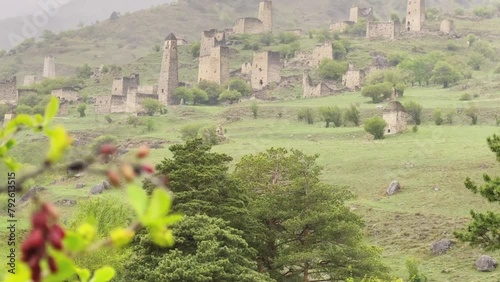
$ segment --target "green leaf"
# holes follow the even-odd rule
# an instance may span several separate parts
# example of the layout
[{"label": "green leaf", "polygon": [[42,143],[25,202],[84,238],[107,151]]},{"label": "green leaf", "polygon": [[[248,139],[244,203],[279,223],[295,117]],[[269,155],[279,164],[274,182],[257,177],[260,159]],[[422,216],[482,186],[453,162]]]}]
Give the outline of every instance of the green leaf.
[{"label": "green leaf", "polygon": [[130,186],[129,186],[127,191],[129,200],[132,206],[136,212],[138,217],[141,218],[143,217],[146,211],[148,202],[148,199],[146,191],[139,186],[137,185],[132,185]]},{"label": "green leaf", "polygon": [[24,263],[20,263],[18,264],[17,265],[16,274],[12,274],[8,273],[5,277],[5,278],[4,282],[27,282],[32,281],[29,267],[25,264]]},{"label": "green leaf", "polygon": [[42,281],[47,282],[60,282],[69,279],[76,274],[76,270],[73,262],[70,258],[59,252],[54,251],[50,252],[50,254],[55,260],[58,267],[58,271],[55,273],[51,274]]},{"label": "green leaf", "polygon": [[171,199],[167,191],[163,189],[158,188],[153,191],[148,211],[146,217],[146,221],[150,223],[150,224],[159,219],[160,219],[166,215],[170,209],[171,203]]},{"label": "green leaf", "polygon": [[61,159],[63,155],[66,150],[72,143],[72,139],[68,135],[66,131],[63,126],[59,126],[53,129],[46,129],[45,131],[46,135],[50,138],[50,148],[47,156],[48,160],[54,163]]},{"label": "green leaf", "polygon": [[94,276],[90,281],[91,282],[106,282],[111,281],[111,280],[115,275],[116,272],[112,267],[106,266],[95,271]]},{"label": "green leaf", "polygon": [[59,102],[57,98],[53,96],[52,97],[45,110],[45,113],[43,122],[43,126],[45,126],[49,124],[53,119],[56,115],[59,108]]},{"label": "green leaf", "polygon": [[3,157],[3,160],[6,166],[12,171],[16,172],[20,170],[22,166],[11,157]]},{"label": "green leaf", "polygon": [[171,230],[169,230],[163,226],[161,227],[154,227],[150,229],[150,232],[151,238],[155,244],[161,247],[169,247],[173,246],[175,242],[173,234]]},{"label": "green leaf", "polygon": [[[31,128],[35,127],[37,123],[35,119],[32,117],[28,115],[24,114],[19,114],[21,115],[17,115],[10,123],[14,123],[11,126],[15,128],[19,125],[23,125],[28,127]],[[9,130],[9,123],[7,127],[6,128],[6,132],[8,128]]]},{"label": "green leaf", "polygon": [[65,237],[63,241],[64,247],[73,252],[78,252],[83,250],[86,248],[87,244],[83,237],[82,236],[74,232],[68,232]]},{"label": "green leaf", "polygon": [[161,220],[161,224],[164,225],[169,226],[174,224],[182,220],[183,219],[183,215],[179,214],[173,214],[166,217],[165,217]]},{"label": "green leaf", "polygon": [[91,274],[89,269],[84,269],[76,268],[76,272],[80,279],[80,282],[88,282],[90,278]]},{"label": "green leaf", "polygon": [[16,142],[14,139],[13,139],[11,139],[7,141],[5,145],[8,151],[9,150],[14,146],[15,146]]}]

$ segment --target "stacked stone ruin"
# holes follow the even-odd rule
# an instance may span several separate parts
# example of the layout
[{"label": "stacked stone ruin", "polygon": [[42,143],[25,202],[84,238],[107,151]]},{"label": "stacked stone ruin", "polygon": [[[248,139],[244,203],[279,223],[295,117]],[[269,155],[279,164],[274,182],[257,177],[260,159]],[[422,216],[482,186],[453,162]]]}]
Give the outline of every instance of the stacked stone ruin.
[{"label": "stacked stone ruin", "polygon": [[237,34],[256,34],[266,32],[271,32],[273,28],[273,19],[272,0],[260,0],[259,7],[259,11],[258,18],[247,17],[243,18],[237,19],[232,29],[232,33]]}]

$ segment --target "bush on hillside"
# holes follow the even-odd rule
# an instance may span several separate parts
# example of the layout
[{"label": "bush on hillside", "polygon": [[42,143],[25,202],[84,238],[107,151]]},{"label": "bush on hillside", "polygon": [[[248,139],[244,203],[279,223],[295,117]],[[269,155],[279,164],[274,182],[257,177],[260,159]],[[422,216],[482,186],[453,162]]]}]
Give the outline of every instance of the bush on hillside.
[{"label": "bush on hillside", "polygon": [[365,124],[364,127],[365,131],[372,135],[373,135],[375,140],[383,139],[384,138],[385,128],[387,125],[383,118],[376,116],[365,120]]}]

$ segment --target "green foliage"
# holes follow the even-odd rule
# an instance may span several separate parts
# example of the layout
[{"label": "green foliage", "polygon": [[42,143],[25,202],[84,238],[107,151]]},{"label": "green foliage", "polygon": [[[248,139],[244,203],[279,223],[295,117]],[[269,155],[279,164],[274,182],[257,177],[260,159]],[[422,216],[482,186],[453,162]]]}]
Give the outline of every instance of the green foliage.
[{"label": "green foliage", "polygon": [[443,84],[443,88],[448,88],[450,84],[455,82],[459,80],[460,79],[460,75],[458,71],[451,65],[447,62],[443,61],[441,61],[437,63],[432,71],[432,75],[431,80],[434,83],[439,84]]},{"label": "green foliage", "polygon": [[341,40],[337,40],[332,43],[333,49],[333,58],[336,60],[342,60],[346,58],[348,51],[349,44],[347,41]]},{"label": "green foliage", "polygon": [[457,16],[463,16],[465,14],[465,10],[462,8],[457,8],[456,10],[455,8],[454,15]]},{"label": "green foliage", "polygon": [[411,101],[404,104],[406,111],[410,116],[415,125],[420,125],[421,123],[421,118],[423,107],[418,103],[414,101]]},{"label": "green foliage", "polygon": [[183,86],[177,88],[174,93],[174,98],[175,98],[177,103],[179,103],[182,101],[184,101],[184,103],[189,103],[194,100],[193,93],[188,87]]},{"label": "green foliage", "polygon": [[[266,271],[277,281],[302,281],[303,277],[313,273],[320,277],[335,277],[335,280],[342,281],[352,276],[358,280],[366,275],[385,276],[386,270],[380,262],[380,249],[366,245],[363,239],[363,221],[359,216],[350,211],[344,202],[352,198],[352,194],[344,187],[332,186],[322,183],[319,179],[322,169],[316,163],[317,155],[309,156],[297,150],[288,151],[282,147],[254,155],[244,156],[236,166],[234,174],[251,197],[250,210],[252,214],[258,221],[255,225],[262,237],[257,243],[259,269]],[[283,274],[283,268],[287,269],[287,274]],[[292,264],[294,268],[286,268]]]},{"label": "green foliage", "polygon": [[[500,234],[498,231],[500,227],[500,214],[493,209],[482,214],[471,210],[472,221],[469,224],[466,229],[459,231],[453,233],[460,241],[467,242],[474,246],[478,246],[490,250],[496,250],[500,249]],[[487,174],[483,175],[484,184],[479,186],[472,179],[468,177],[465,182],[465,187],[475,194],[479,194],[490,202],[497,203],[500,201],[500,178],[498,177],[493,178]],[[500,161],[500,136],[494,135],[487,139],[488,146],[492,152],[496,154],[497,161]]]},{"label": "green foliage", "polygon": [[445,121],[443,117],[443,113],[442,113],[441,109],[435,109],[433,113],[433,118],[436,125],[438,126],[442,125]]},{"label": "green foliage", "polygon": [[491,45],[491,44],[486,41],[482,40],[475,43],[473,47],[472,46],[472,51],[473,51],[482,55],[487,59],[492,61],[496,61],[497,56],[496,51]]},{"label": "green foliage", "polygon": [[85,110],[86,112],[87,106],[86,104],[80,104],[77,109],[78,113],[79,113],[80,117],[85,117],[86,115]]},{"label": "green foliage", "polygon": [[191,89],[191,91],[193,100],[193,104],[199,104],[206,103],[209,99],[209,97],[206,91],[201,89],[197,87],[195,87]]},{"label": "green foliage", "polygon": [[253,102],[251,106],[251,109],[254,119],[257,119],[258,117],[258,113],[259,107],[257,103],[255,102]]},{"label": "green foliage", "polygon": [[151,132],[155,130],[154,126],[154,122],[152,118],[151,118],[147,120],[146,125],[146,131]]},{"label": "green foliage", "polygon": [[298,40],[300,37],[291,32],[281,32],[280,34],[279,32],[278,39],[279,43],[284,44],[289,44],[294,42]]},{"label": "green foliage", "polygon": [[375,140],[383,139],[384,138],[385,128],[387,125],[383,118],[376,116],[365,120],[365,124],[364,127],[365,131],[372,135],[373,135]]},{"label": "green foliage", "polygon": [[473,44],[477,41],[477,37],[473,34],[468,34],[466,38],[467,39],[467,43],[469,47],[469,48],[473,46],[475,45]]},{"label": "green foliage", "polygon": [[348,28],[346,32],[349,34],[360,37],[365,37],[366,35],[367,23],[365,19],[361,19],[355,24],[349,27]]},{"label": "green foliage", "polygon": [[467,64],[469,66],[474,70],[480,70],[481,66],[486,62],[486,58],[480,53],[476,52],[473,52],[470,56],[468,61]]},{"label": "green foliage", "polygon": [[242,94],[239,91],[235,90],[231,90],[227,89],[229,90],[225,90],[219,95],[219,99],[217,99],[221,102],[228,102],[231,104],[238,101],[242,98]]},{"label": "green foliage", "polygon": [[470,105],[469,108],[466,109],[464,113],[465,113],[465,115],[471,119],[471,123],[472,125],[476,125],[478,122],[478,118],[479,110],[474,105]]},{"label": "green foliage", "polygon": [[471,94],[467,93],[464,93],[464,95],[463,93],[459,99],[461,101],[469,101],[473,99]]},{"label": "green foliage", "polygon": [[318,71],[319,76],[323,79],[327,79],[340,80],[345,72],[347,71],[348,67],[347,63],[343,62],[339,62],[331,59],[323,59],[320,64]]},{"label": "green foliage", "polygon": [[411,282],[427,282],[428,280],[426,276],[421,273],[419,271],[417,262],[413,260],[407,260],[405,263],[408,273],[409,276],[408,281]]},{"label": "green foliage", "polygon": [[490,6],[480,6],[475,8],[474,7],[473,13],[478,17],[487,19],[492,18],[494,17],[497,11],[498,10],[494,7]]},{"label": "green foliage", "polygon": [[152,48],[153,52],[156,52],[157,53],[161,51],[161,46],[159,44],[155,44]]},{"label": "green foliage", "polygon": [[20,104],[16,106],[15,111],[16,114],[25,114],[29,115],[33,114],[33,108],[29,106],[22,104]]},{"label": "green foliage", "polygon": [[390,97],[392,93],[392,86],[390,83],[386,82],[384,83],[380,83],[372,85],[368,85],[364,87],[363,88],[361,93],[363,97],[367,97],[371,98],[373,103],[379,103],[386,99]]},{"label": "green foliage", "polygon": [[93,75],[93,71],[91,67],[87,64],[84,65],[80,67],[77,67],[76,71],[77,75],[76,73],[77,78],[83,79],[87,79],[91,77]]},{"label": "green foliage", "polygon": [[105,136],[101,136],[94,139],[90,145],[90,149],[93,154],[98,155],[100,151],[101,146],[105,144],[109,144],[116,145],[118,140],[119,139],[115,136],[111,135],[103,135]]},{"label": "green foliage", "polygon": [[419,129],[418,125],[414,125],[412,128],[412,132],[415,133],[417,133]]},{"label": "green foliage", "polygon": [[316,37],[318,41],[318,42],[322,43],[333,39],[333,35],[331,31],[327,28],[324,28],[316,32]]},{"label": "green foliage", "polygon": [[207,93],[208,97],[208,103],[214,105],[218,103],[218,100],[219,96],[223,90],[218,84],[213,82],[203,80],[198,83],[198,88],[203,90]]},{"label": "green foliage", "polygon": [[335,127],[341,127],[342,125],[343,117],[343,113],[341,109],[339,107],[335,106],[336,107],[323,107],[319,109],[319,113],[320,115],[322,120],[326,122],[326,126],[324,127],[328,128],[330,127],[330,123],[333,123]]},{"label": "green foliage", "polygon": [[204,144],[213,145],[211,146],[219,144],[219,140],[216,131],[217,130],[215,126],[211,126],[203,128],[200,134]]},{"label": "green foliage", "polygon": [[269,46],[274,44],[276,40],[275,38],[271,32],[267,32],[265,33],[261,33],[259,36],[258,41],[266,46]]},{"label": "green foliage", "polygon": [[440,11],[436,8],[432,7],[433,8],[427,8],[425,12],[426,16],[426,20],[427,19],[430,21],[434,21],[438,20],[440,15]]},{"label": "green foliage", "polygon": [[190,54],[191,54],[193,58],[198,58],[200,56],[200,52],[201,44],[200,42],[195,42],[191,44],[190,45],[188,50]]},{"label": "green foliage", "polygon": [[64,78],[57,78],[49,79],[47,78],[38,83],[31,85],[27,88],[28,87],[20,87],[20,89],[30,89],[35,90],[38,94],[43,96],[51,94],[52,90],[57,89],[69,87],[72,88],[79,89],[83,87],[83,83],[81,79],[71,78]]},{"label": "green foliage", "polygon": [[194,139],[198,137],[198,132],[199,132],[201,127],[203,127],[199,124],[187,124],[180,128],[181,138],[182,140],[186,141]]},{"label": "green foliage", "polygon": [[308,124],[310,125],[314,124],[315,118],[315,114],[313,109],[311,108],[302,108],[298,110],[297,116],[299,121],[304,121]]},{"label": "green foliage", "polygon": [[223,88],[237,91],[242,95],[240,96],[246,97],[251,96],[252,92],[253,92],[251,87],[247,82],[240,78],[234,78],[227,82]]},{"label": "green foliage", "polygon": [[452,123],[453,125],[453,118],[455,117],[456,113],[454,110],[451,110],[447,111],[445,115],[445,119],[446,123],[451,125]]},{"label": "green foliage", "polygon": [[281,58],[292,58],[294,57],[296,52],[301,50],[300,42],[296,41],[289,44],[287,44],[280,46],[279,50]]},{"label": "green foliage", "polygon": [[231,227],[226,221],[202,214],[187,216],[187,217],[173,228],[177,243],[173,249],[163,250],[152,245],[149,237],[141,233],[136,239],[133,249],[135,254],[125,265],[126,271],[122,281],[146,282],[161,282],[165,281],[178,282],[191,281],[195,282],[212,281],[226,281],[259,282],[272,281],[269,277],[258,272],[253,261],[255,252],[242,237],[241,231]]},{"label": "green foliage", "polygon": [[129,125],[133,125],[131,126],[136,127],[142,124],[141,119],[140,121],[139,117],[135,116],[129,116],[126,121],[126,123]]},{"label": "green foliage", "polygon": [[447,44],[447,50],[450,51],[457,51],[459,50],[459,46],[453,41],[449,41]]},{"label": "green foliage", "polygon": [[51,31],[49,30],[44,30],[42,34],[42,37],[45,42],[49,43],[57,39],[57,35]]},{"label": "green foliage", "polygon": [[162,106],[161,102],[155,99],[147,98],[142,101],[142,105],[144,108],[144,109],[149,116],[153,116],[155,113],[159,112]]},{"label": "green foliage", "polygon": [[346,121],[351,122],[357,127],[360,125],[361,117],[360,112],[358,107],[354,105],[351,105],[345,112],[344,117]]}]

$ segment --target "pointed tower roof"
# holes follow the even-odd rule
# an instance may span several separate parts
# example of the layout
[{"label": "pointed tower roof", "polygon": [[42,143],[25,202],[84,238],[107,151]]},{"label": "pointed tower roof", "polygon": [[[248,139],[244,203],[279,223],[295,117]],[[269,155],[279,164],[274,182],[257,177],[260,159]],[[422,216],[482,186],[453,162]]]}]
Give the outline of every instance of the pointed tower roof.
[{"label": "pointed tower roof", "polygon": [[165,40],[168,41],[177,41],[177,39],[173,33],[170,33],[166,38]]}]

